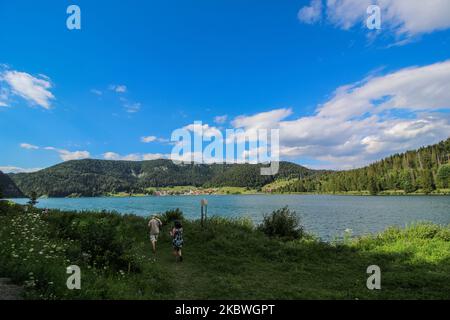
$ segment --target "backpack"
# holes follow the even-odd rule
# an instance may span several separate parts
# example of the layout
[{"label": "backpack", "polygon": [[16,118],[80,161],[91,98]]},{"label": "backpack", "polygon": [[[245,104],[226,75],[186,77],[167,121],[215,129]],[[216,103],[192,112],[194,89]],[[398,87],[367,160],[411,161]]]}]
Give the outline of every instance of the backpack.
[{"label": "backpack", "polygon": [[175,229],[173,241],[173,245],[176,247],[182,247],[183,243],[183,230],[182,228],[180,229]]}]

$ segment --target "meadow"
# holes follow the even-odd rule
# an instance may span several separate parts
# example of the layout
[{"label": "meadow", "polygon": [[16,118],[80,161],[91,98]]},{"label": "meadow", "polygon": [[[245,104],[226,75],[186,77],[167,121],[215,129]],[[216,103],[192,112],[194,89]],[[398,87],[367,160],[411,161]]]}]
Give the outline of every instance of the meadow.
[{"label": "meadow", "polygon": [[[450,227],[427,224],[412,225],[405,229],[390,228],[379,234],[354,239],[349,233],[342,241],[324,242],[310,235],[299,226],[293,229],[271,216],[264,228],[254,226],[249,220],[212,217],[202,229],[200,221],[183,220],[181,212],[161,213],[164,224],[156,257],[152,254],[147,232],[147,218],[110,212],[64,212],[52,209],[44,215],[41,210],[0,200],[0,277],[8,277],[25,288],[25,298],[30,299],[284,299],[450,299]],[[168,232],[173,218],[182,219],[185,231],[184,262],[177,263],[171,253],[171,244]],[[66,267],[77,264],[82,270],[81,290],[68,290],[66,284],[67,277]],[[366,270],[369,265],[378,265],[382,271],[381,290],[368,290],[366,286],[367,275]],[[296,221],[288,221],[293,227]]]}]

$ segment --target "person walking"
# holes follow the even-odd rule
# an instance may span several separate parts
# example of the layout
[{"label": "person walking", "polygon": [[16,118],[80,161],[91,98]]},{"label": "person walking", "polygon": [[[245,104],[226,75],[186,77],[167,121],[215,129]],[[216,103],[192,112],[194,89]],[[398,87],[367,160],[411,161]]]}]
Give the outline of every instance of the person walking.
[{"label": "person walking", "polygon": [[182,252],[181,250],[183,246],[183,229],[182,225],[180,221],[174,221],[174,226],[170,234],[172,237],[172,241],[173,249],[174,249],[173,253],[177,261],[181,262],[183,261]]},{"label": "person walking", "polygon": [[153,215],[148,224],[148,226],[150,230],[150,239],[152,246],[153,253],[156,254],[156,246],[158,239],[158,238],[160,231],[161,226],[162,228],[162,223],[160,219],[155,215]]}]

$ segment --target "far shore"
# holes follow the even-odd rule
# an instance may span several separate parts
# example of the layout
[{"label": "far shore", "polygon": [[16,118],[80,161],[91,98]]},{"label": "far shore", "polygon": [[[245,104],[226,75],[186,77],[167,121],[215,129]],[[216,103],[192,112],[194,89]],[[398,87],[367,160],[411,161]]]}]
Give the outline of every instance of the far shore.
[{"label": "far shore", "polygon": [[180,191],[179,187],[172,188],[164,188],[162,193],[124,193],[126,192],[102,194],[95,196],[87,196],[79,194],[74,194],[64,197],[57,197],[41,196],[40,199],[51,198],[90,198],[101,197],[108,198],[159,197],[179,197],[202,196],[222,196],[237,195],[241,196],[256,195],[266,196],[277,195],[310,195],[323,196],[327,195],[340,196],[360,196],[375,197],[404,196],[450,196],[450,189],[446,189],[436,190],[430,193],[426,193],[419,190],[413,193],[407,193],[402,190],[390,190],[382,191],[376,195],[372,195],[367,191],[329,192],[289,192],[291,193],[267,192],[259,191],[252,189],[233,187],[227,187],[228,189],[232,189],[234,191],[226,190],[222,190],[211,192],[205,192],[204,189],[195,189],[198,192],[194,192],[194,189],[184,192]]}]

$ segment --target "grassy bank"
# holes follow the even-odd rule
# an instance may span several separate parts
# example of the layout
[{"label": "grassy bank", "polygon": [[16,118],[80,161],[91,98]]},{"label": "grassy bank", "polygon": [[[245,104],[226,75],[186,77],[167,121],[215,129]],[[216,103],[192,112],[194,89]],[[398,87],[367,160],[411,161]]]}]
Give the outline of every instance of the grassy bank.
[{"label": "grassy bank", "polygon": [[[203,231],[198,221],[184,221],[185,236],[184,263],[176,263],[171,255],[170,239],[167,234],[169,227],[165,225],[159,244],[159,250],[155,263],[147,237],[146,218],[129,215],[123,216],[113,213],[81,213],[53,211],[43,217],[39,210],[31,209],[25,212],[24,207],[4,202],[0,206],[0,276],[6,276],[25,286],[27,298],[50,299],[383,299],[450,299],[450,228],[424,224],[410,227],[404,230],[392,228],[379,235],[330,244],[321,242],[310,237],[289,241],[269,237],[244,220],[211,219]],[[82,290],[69,291],[66,287],[66,267],[73,264],[80,266],[82,273]],[[382,273],[382,291],[369,291],[366,287],[367,267],[374,264],[380,266]]]}]

